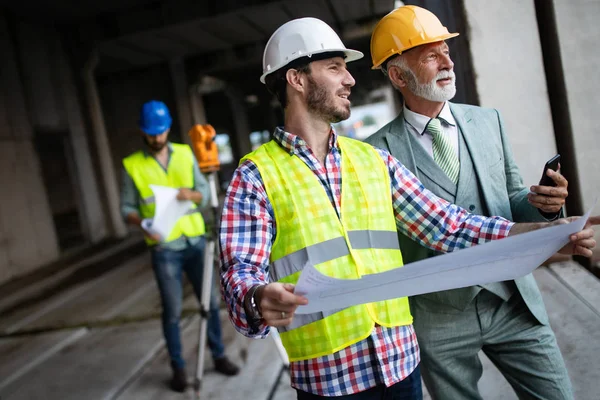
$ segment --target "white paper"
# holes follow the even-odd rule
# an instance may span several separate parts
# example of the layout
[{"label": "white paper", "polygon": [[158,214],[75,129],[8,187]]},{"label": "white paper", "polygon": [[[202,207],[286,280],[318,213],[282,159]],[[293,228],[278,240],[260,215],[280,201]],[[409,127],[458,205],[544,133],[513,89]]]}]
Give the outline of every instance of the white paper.
[{"label": "white paper", "polygon": [[155,197],[155,216],[151,219],[144,219],[142,222],[142,228],[151,233],[157,234],[161,236],[161,241],[163,241],[168,237],[178,220],[187,213],[194,203],[189,200],[176,200],[180,189],[156,185],[150,185]]},{"label": "white paper", "polygon": [[380,273],[364,276],[360,279],[350,280],[337,279],[323,275],[311,265],[305,266],[296,285],[295,292],[308,298],[308,305],[297,307],[296,314],[305,314],[346,308],[355,305],[409,296],[514,279],[527,275],[568,243],[570,235],[582,230],[590,214],[591,209],[584,216],[570,223],[550,227],[486,243],[481,245],[408,264],[403,267]]}]

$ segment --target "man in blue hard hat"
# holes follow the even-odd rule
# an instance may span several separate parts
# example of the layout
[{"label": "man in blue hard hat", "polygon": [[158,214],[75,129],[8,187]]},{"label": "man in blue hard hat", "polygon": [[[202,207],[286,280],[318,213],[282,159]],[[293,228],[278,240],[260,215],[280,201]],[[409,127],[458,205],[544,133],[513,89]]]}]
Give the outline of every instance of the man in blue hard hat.
[{"label": "man in blue hard hat", "polygon": [[[160,293],[163,311],[162,316],[163,331],[173,370],[173,377],[170,384],[173,390],[183,392],[188,387],[182,350],[179,322],[182,309],[182,274],[184,270],[200,302],[201,296],[205,242],[205,226],[199,207],[206,205],[210,196],[208,183],[200,171],[192,150],[188,145],[168,142],[168,137],[172,119],[166,105],[159,101],[150,101],[142,105],[139,127],[146,147],[123,159],[121,202],[121,212],[126,222],[140,227],[151,250],[152,266]],[[170,186],[179,189],[177,200],[190,200],[195,204],[188,213],[179,219],[169,236],[165,238],[144,228],[141,221],[153,218],[155,209],[154,197],[150,185]],[[214,289],[211,300],[207,337],[217,371],[227,375],[235,375],[240,370],[224,354],[217,298]]]}]

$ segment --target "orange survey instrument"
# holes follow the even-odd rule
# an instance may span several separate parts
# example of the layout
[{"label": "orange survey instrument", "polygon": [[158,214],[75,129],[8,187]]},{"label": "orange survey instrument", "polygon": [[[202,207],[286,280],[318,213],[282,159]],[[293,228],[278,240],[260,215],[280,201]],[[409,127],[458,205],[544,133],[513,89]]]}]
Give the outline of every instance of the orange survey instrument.
[{"label": "orange survey instrument", "polygon": [[217,145],[214,140],[216,133],[212,125],[208,124],[204,125],[197,124],[192,127],[188,133],[191,139],[194,151],[198,160],[199,167],[204,174],[219,170],[220,166],[218,155],[218,150]]},{"label": "orange survey instrument", "polygon": [[194,384],[195,398],[199,399],[204,365],[204,356],[207,338],[207,328],[213,279],[213,271],[219,268],[218,226],[219,216],[219,206],[217,182],[220,165],[217,145],[214,140],[216,135],[215,129],[209,124],[204,125],[196,124],[189,131],[193,149],[197,159],[200,170],[206,176],[210,190],[210,204],[212,211],[212,229],[207,230],[207,238],[204,257],[203,279],[200,306],[200,326],[198,340],[195,380]]}]

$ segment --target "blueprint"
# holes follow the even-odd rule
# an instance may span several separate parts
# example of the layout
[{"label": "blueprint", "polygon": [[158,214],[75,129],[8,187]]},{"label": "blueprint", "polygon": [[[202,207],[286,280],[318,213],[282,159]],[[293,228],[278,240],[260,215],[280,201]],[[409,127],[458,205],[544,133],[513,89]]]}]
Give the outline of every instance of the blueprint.
[{"label": "blueprint", "polygon": [[297,307],[296,314],[305,314],[345,308],[355,305],[397,298],[514,279],[527,275],[568,243],[570,235],[582,230],[590,214],[591,210],[582,217],[567,224],[557,225],[509,237],[420,261],[384,272],[365,276],[354,280],[344,280],[325,276],[310,264],[305,265],[296,285],[295,292],[308,298],[308,305]]},{"label": "blueprint", "polygon": [[163,241],[168,237],[178,220],[188,212],[194,203],[189,200],[182,201],[176,199],[180,189],[155,185],[150,185],[155,197],[155,216],[151,219],[144,219],[142,222],[142,228],[149,232],[159,234]]}]

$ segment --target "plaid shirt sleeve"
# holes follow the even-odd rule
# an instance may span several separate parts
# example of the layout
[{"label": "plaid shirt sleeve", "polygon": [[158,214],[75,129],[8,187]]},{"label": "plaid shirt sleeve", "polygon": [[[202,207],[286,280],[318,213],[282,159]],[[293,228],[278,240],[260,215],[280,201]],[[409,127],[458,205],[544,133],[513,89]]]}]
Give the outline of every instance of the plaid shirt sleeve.
[{"label": "plaid shirt sleeve", "polygon": [[238,167],[234,173],[225,198],[220,227],[221,261],[221,287],[231,320],[236,329],[245,336],[257,338],[262,338],[267,336],[270,331],[266,324],[254,325],[247,318],[244,307],[244,297],[250,288],[258,284],[266,284],[268,280],[268,269],[271,246],[275,233],[275,222],[273,210],[268,198],[263,182],[257,167],[252,161],[247,160]]},{"label": "plaid shirt sleeve", "polygon": [[441,252],[449,252],[489,241],[506,237],[514,223],[500,217],[485,217],[468,213],[467,211],[438,197],[424,187],[417,177],[388,152],[377,148],[379,153],[388,167],[391,180],[391,186],[394,212],[398,229],[407,236],[432,249]]}]

